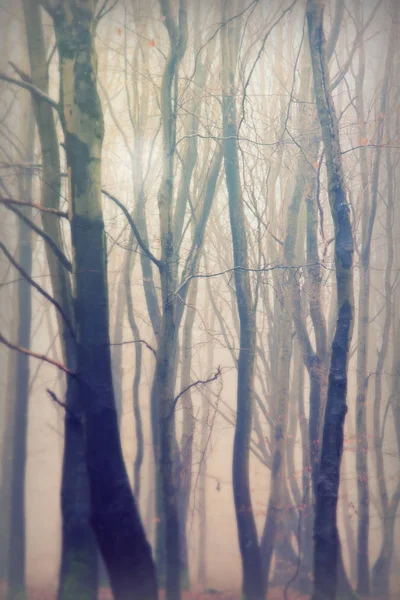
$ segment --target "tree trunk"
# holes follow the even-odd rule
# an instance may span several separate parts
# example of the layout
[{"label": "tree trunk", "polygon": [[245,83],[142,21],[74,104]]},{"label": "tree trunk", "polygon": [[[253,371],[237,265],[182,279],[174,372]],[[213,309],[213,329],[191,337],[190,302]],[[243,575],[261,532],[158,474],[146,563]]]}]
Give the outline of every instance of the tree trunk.
[{"label": "tree trunk", "polygon": [[[199,533],[198,550],[199,554],[198,561],[198,582],[204,589],[207,584],[207,501],[207,451],[210,433],[209,430],[209,412],[210,414],[209,404],[211,391],[207,390],[207,394],[203,400],[201,419],[200,446],[199,485]],[[207,372],[211,372],[213,364],[214,352],[214,345],[207,340]],[[213,312],[210,318],[210,323],[208,330],[213,330],[215,317]],[[208,306],[206,302],[205,309],[205,323],[208,323]]]},{"label": "tree trunk", "polygon": [[[81,420],[82,411],[78,401],[78,388],[75,379],[67,378],[66,402],[68,409],[65,415],[64,448],[61,489],[62,538],[58,598],[62,600],[70,600],[79,597],[89,600],[95,600],[97,593],[97,562],[96,545],[90,523],[90,504],[84,440],[84,432]],[[61,185],[59,147],[52,107],[43,101],[35,101],[34,106],[41,147],[43,172],[42,205],[48,208],[59,209]],[[38,0],[24,0],[24,11],[32,81],[41,90],[48,93],[49,80],[45,46],[39,4]],[[46,243],[46,254],[48,262],[54,298],[62,308],[70,323],[73,323],[72,294],[69,274]],[[76,347],[73,335],[65,321],[57,314],[64,364],[73,371],[76,367]],[[59,249],[63,251],[63,240],[61,228],[58,218],[42,211],[41,215],[43,228]]]},{"label": "tree trunk", "polygon": [[73,251],[73,270],[75,297],[74,307],[77,336],[77,373],[78,399],[84,413],[86,455],[90,492],[90,513],[92,526],[109,574],[114,597],[118,600],[130,599],[133,594],[148,599],[157,597],[156,575],[150,549],[130,487],[121,448],[112,379],[109,328],[106,249],[101,201],[101,153],[104,130],[102,112],[96,86],[97,74],[97,59],[94,44],[95,27],[94,2],[80,1],[59,2],[51,14],[54,23],[60,63],[60,112],[65,139],[69,180],[69,206]]},{"label": "tree trunk", "polygon": [[317,0],[307,0],[306,12],[316,101],[326,156],[329,201],[335,230],[335,259],[338,308],[336,328],[333,341],[328,386],[328,392],[324,423],[320,464],[317,489],[314,536],[314,591],[313,596],[315,600],[330,600],[335,598],[337,587],[337,570],[340,545],[337,524],[337,506],[340,475],[340,465],[343,448],[343,431],[346,412],[347,376],[348,354],[353,324],[353,276],[352,272],[353,244],[352,230],[345,190],[339,136],[338,123],[330,89],[323,21],[324,3]]},{"label": "tree trunk", "polygon": [[[275,415],[275,426],[273,444],[273,453],[269,499],[265,524],[261,543],[265,581],[266,586],[268,586],[270,567],[278,528],[282,519],[282,508],[284,504],[283,492],[286,475],[286,458],[289,399],[290,368],[292,347],[292,328],[291,309],[288,299],[284,297],[285,291],[280,299],[283,306],[282,316],[280,324],[281,332],[281,340],[279,352],[277,383],[278,388],[277,395],[277,407]],[[282,285],[283,291],[286,285]]]},{"label": "tree trunk", "polygon": [[[30,373],[28,356],[18,352],[16,357],[14,391],[14,417],[12,421],[13,431],[11,446],[12,463],[11,468],[10,525],[8,568],[8,600],[23,600],[26,596],[25,566],[26,562],[25,497],[25,487],[27,452],[29,382]],[[18,320],[17,345],[26,348],[30,348],[32,313],[32,289],[29,282],[22,277],[18,283]],[[32,230],[24,221],[19,220],[17,245],[19,253],[18,262],[29,277],[32,273]],[[22,121],[25,125],[26,137],[26,160],[28,164],[33,162],[35,133],[33,112],[29,100],[27,113],[22,116]],[[32,198],[32,172],[28,171],[20,184],[20,198]],[[29,219],[32,214],[32,208],[21,209]]]},{"label": "tree trunk", "polygon": [[222,102],[223,115],[224,159],[233,247],[234,267],[242,267],[235,270],[235,286],[240,325],[240,347],[237,374],[237,415],[235,427],[233,459],[233,490],[243,574],[243,595],[246,600],[259,600],[265,597],[265,588],[260,551],[250,493],[249,476],[249,458],[252,422],[252,406],[253,400],[256,330],[255,315],[249,273],[245,270],[248,266],[248,255],[243,202],[239,172],[238,149],[236,139],[237,133],[235,95],[235,62],[237,52],[235,48],[235,30],[230,23],[221,28],[223,97]]},{"label": "tree trunk", "polygon": [[[133,396],[133,410],[135,423],[136,443],[136,455],[134,463],[133,480],[133,489],[136,500],[139,504],[141,486],[141,470],[143,462],[144,450],[143,427],[140,406],[140,387],[142,364],[142,345],[140,341],[140,335],[134,314],[130,279],[133,267],[133,257],[132,252],[127,251],[124,273],[126,300],[128,319],[135,342],[135,369],[132,388]],[[129,241],[129,247],[132,247],[134,236],[131,230]]]},{"label": "tree trunk", "polygon": [[[193,404],[190,389],[182,396],[183,414],[183,426],[181,444],[181,469],[179,487],[179,503],[181,537],[182,584],[185,590],[190,588],[190,582],[188,558],[188,551],[186,537],[186,530],[189,511],[192,475],[193,440],[195,431],[195,423],[193,409]],[[187,388],[191,382],[192,335],[196,312],[196,303],[198,283],[198,279],[195,279],[191,284],[188,296],[188,301],[185,320],[183,328],[182,355],[181,380],[181,385],[182,389]]]}]

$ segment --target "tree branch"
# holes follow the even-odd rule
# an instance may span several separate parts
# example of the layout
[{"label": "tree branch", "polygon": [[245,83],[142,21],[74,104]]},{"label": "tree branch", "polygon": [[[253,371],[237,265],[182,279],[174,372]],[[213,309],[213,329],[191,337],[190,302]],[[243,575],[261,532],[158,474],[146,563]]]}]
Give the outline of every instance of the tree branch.
[{"label": "tree branch", "polygon": [[53,391],[47,388],[46,390],[47,392],[55,403],[56,404],[64,409],[67,414],[71,416],[74,421],[78,423],[82,423],[81,422],[78,416],[71,410],[69,408],[66,403],[60,400]]},{"label": "tree branch", "polygon": [[162,264],[161,261],[154,256],[143,240],[133,219],[129,212],[123,204],[114,196],[104,189],[102,189],[102,193],[111,200],[121,209],[129,223],[134,233],[138,243],[140,247],[149,259],[159,268],[160,268]]},{"label": "tree branch", "polygon": [[59,104],[49,96],[31,83],[24,81],[16,79],[5,74],[0,72],[0,79],[18,86],[31,92],[32,95],[38,100],[42,100],[48,103],[59,113],[60,109]]},{"label": "tree branch", "polygon": [[115,343],[111,343],[110,346],[119,346],[121,345],[132,344],[140,343],[144,344],[156,357],[156,351],[149,343],[142,339],[136,339],[138,340],[122,341],[124,342]]},{"label": "tree branch", "polygon": [[221,371],[220,366],[219,366],[216,372],[209,378],[205,380],[198,380],[185,387],[174,399],[173,404],[171,411],[169,415],[169,419],[171,417],[175,409],[177,403],[180,398],[190,389],[196,386],[201,385],[205,385],[214,381],[221,375]]},{"label": "tree branch", "polygon": [[6,205],[28,206],[36,209],[42,212],[50,213],[56,216],[68,219],[68,212],[62,211],[55,209],[42,206],[39,204],[31,202],[20,200],[9,198],[0,197],[0,203]]},{"label": "tree branch", "polygon": [[65,255],[60,249],[51,237],[46,233],[22,212],[8,203],[7,208],[15,214],[22,220],[46,242],[52,250],[54,254],[63,266],[70,272],[72,272],[72,265]]},{"label": "tree branch", "polygon": [[8,340],[0,333],[0,343],[2,343],[9,348],[31,357],[36,358],[43,361],[55,366],[62,371],[71,376],[76,376],[74,372],[67,368],[66,366],[59,362],[49,358],[45,355],[34,352],[22,347],[12,343]]},{"label": "tree branch", "polygon": [[315,261],[315,263],[300,265],[287,265],[279,264],[269,267],[253,268],[249,268],[241,266],[235,266],[219,272],[207,274],[194,274],[187,277],[178,287],[174,293],[177,294],[184,288],[191,279],[198,278],[206,278],[204,279],[220,276],[232,272],[237,271],[260,272],[267,272],[279,269],[286,270],[296,270],[302,268],[307,268],[319,264],[324,267],[321,263]]},{"label": "tree branch", "polygon": [[74,339],[75,339],[75,334],[72,326],[69,320],[64,311],[59,303],[31,278],[28,274],[13,257],[4,244],[0,240],[0,248],[11,263],[14,267],[31,285],[55,307],[63,318]]}]

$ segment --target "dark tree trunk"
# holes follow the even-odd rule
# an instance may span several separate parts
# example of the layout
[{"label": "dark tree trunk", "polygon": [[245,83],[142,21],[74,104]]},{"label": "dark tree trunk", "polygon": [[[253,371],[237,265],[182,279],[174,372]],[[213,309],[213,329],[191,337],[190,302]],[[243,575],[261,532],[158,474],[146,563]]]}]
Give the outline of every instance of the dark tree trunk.
[{"label": "dark tree trunk", "polygon": [[335,263],[338,307],[336,328],[332,348],[327,397],[317,489],[314,536],[314,600],[332,600],[336,597],[337,583],[337,571],[340,546],[337,524],[337,507],[341,457],[343,449],[343,431],[346,412],[347,376],[348,354],[353,324],[353,277],[352,273],[353,239],[345,190],[339,136],[338,123],[330,89],[323,21],[324,4],[315,0],[308,0],[306,12],[316,101],[326,156],[329,201],[335,229]]},{"label": "dark tree trunk", "polygon": [[[81,420],[82,410],[78,400],[78,388],[75,380],[67,378],[66,402],[68,407],[65,417],[65,432],[61,490],[62,540],[58,596],[59,600],[70,600],[79,597],[89,600],[94,600],[97,595],[97,572],[96,545],[90,523],[90,504],[85,452],[83,424]],[[41,147],[43,171],[42,203],[46,208],[59,209],[61,185],[59,147],[52,107],[43,101],[35,101],[34,106]],[[24,0],[24,10],[32,81],[38,88],[47,93],[49,86],[49,78],[40,8],[38,0]],[[46,243],[46,251],[54,297],[62,308],[70,323],[73,323],[72,295],[69,274]],[[74,336],[63,319],[57,314],[64,364],[73,371],[76,367],[76,348]],[[41,216],[44,231],[53,241],[59,249],[63,251],[63,240],[60,223],[56,216],[43,212]],[[77,418],[70,418],[73,413]]]},{"label": "dark tree trunk", "polygon": [[112,379],[109,330],[106,247],[101,201],[101,153],[104,130],[102,112],[96,86],[97,60],[94,44],[95,27],[94,4],[81,1],[58,2],[51,14],[54,22],[60,65],[60,111],[65,138],[69,178],[70,213],[73,253],[73,271],[75,295],[74,309],[77,335],[77,375],[78,399],[84,413],[86,459],[89,479],[91,522],[108,571],[114,596],[118,600],[130,599],[135,593],[139,598],[157,599],[157,582],[151,552],[131,490],[122,455]]}]

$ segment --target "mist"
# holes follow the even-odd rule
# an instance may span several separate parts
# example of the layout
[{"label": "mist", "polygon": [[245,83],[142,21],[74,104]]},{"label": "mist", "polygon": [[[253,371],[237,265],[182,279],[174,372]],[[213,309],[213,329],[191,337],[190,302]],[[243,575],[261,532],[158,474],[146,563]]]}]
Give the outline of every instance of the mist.
[{"label": "mist", "polygon": [[204,0],[0,0],[0,597],[9,600],[135,599],[139,600],[309,598],[320,600],[400,597],[400,318],[400,238],[399,3],[395,0]]}]

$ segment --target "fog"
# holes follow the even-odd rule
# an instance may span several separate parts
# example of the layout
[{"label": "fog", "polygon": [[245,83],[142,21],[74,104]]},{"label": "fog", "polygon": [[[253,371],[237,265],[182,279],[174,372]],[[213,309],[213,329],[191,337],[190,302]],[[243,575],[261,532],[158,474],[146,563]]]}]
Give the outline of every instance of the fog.
[{"label": "fog", "polygon": [[400,242],[399,3],[395,0],[217,0],[105,0],[0,0],[0,596],[9,600],[30,598],[152,600],[165,593],[167,600],[193,597],[260,598],[396,598],[400,596],[400,337],[399,302]]}]

